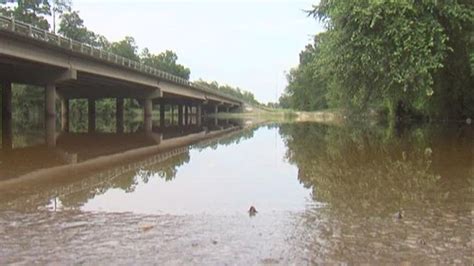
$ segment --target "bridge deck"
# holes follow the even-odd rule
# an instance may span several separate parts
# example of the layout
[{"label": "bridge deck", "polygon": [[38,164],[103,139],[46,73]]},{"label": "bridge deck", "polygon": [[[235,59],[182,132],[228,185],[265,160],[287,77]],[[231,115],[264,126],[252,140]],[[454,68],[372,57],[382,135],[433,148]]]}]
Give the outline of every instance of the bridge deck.
[{"label": "bridge deck", "polygon": [[57,87],[59,95],[66,98],[84,98],[88,97],[101,98],[127,97],[136,98],[163,98],[180,99],[204,102],[211,102],[233,106],[240,106],[242,101],[232,96],[194,84],[189,81],[168,73],[106,51],[63,37],[4,16],[0,16],[0,79],[29,84],[44,85],[54,83]]}]

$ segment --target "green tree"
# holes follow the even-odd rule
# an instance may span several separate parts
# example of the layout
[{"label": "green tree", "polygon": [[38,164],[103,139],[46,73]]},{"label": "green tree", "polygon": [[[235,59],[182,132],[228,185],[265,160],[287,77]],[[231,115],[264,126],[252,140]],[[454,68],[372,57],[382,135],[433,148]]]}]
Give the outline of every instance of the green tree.
[{"label": "green tree", "polygon": [[320,49],[320,39],[322,34],[315,37],[315,42],[306,46],[305,50],[300,53],[300,63],[298,67],[291,69],[287,75],[288,85],[286,89],[286,94],[290,97],[288,104],[293,108],[308,111],[324,109],[328,106],[326,98],[327,91],[327,87],[322,74],[323,67],[321,62]]},{"label": "green tree", "polygon": [[105,36],[99,34],[95,34],[96,38],[95,41],[95,45],[100,48],[105,49],[103,50],[109,51],[111,47],[111,43],[109,42]]},{"label": "green tree", "polygon": [[151,54],[147,48],[142,51],[141,58],[141,62],[147,65],[161,70],[175,75],[183,78],[189,80],[190,74],[190,70],[182,65],[177,63],[178,58],[177,54],[172,51],[168,50],[157,55]]},{"label": "green tree", "polygon": [[56,22],[57,16],[60,16],[66,12],[71,12],[71,8],[72,2],[71,0],[52,0],[51,7],[51,13],[53,21],[53,32],[56,33]]},{"label": "green tree", "polygon": [[319,36],[314,45],[302,52],[303,57],[298,68],[291,71],[287,91],[293,106],[302,109],[312,109],[325,99],[329,106],[345,108],[353,113],[357,111],[365,112],[369,108],[388,112],[390,118],[419,117],[452,118],[456,119],[474,115],[474,106],[472,66],[472,47],[474,16],[473,5],[469,0],[445,1],[389,1],[355,0],[339,1],[321,0],[310,13],[326,24],[327,32]]},{"label": "green tree", "polygon": [[260,105],[260,104],[255,98],[254,94],[250,92],[246,91],[242,91],[240,88],[236,88],[228,85],[219,85],[216,81],[210,82],[205,81],[200,79],[200,80],[193,82],[197,85],[198,85],[227,94],[235,97],[242,100],[247,103],[256,105]]},{"label": "green tree", "polygon": [[[293,106],[291,104],[291,96],[289,94],[285,93],[283,93],[279,98],[279,105],[281,108],[288,109],[293,108]],[[296,109],[295,107],[294,109]]]},{"label": "green tree", "polygon": [[18,0],[15,5],[11,6],[12,5],[1,4],[0,9],[0,14],[7,16],[11,16],[20,21],[34,25],[45,30],[49,30],[50,26],[46,17],[51,15],[51,8],[50,4],[48,0]]},{"label": "green tree", "polygon": [[80,17],[78,11],[72,11],[74,12],[66,13],[62,14],[58,32],[59,33],[64,36],[72,39],[77,41],[93,45],[97,43],[96,38],[97,40],[96,34],[86,28],[83,21]]},{"label": "green tree", "polygon": [[137,53],[138,47],[136,43],[134,38],[130,36],[126,36],[124,39],[118,42],[115,42],[110,45],[110,50],[111,52],[119,55],[132,60],[139,61],[140,59]]}]

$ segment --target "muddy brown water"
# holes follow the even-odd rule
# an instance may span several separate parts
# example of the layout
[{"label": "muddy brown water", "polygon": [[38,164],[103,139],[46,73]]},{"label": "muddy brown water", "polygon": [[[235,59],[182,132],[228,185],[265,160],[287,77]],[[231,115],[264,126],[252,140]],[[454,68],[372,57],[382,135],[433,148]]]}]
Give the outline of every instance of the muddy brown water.
[{"label": "muddy brown water", "polygon": [[[346,263],[473,264],[473,243],[474,129],[470,126],[450,124],[402,128],[338,126],[329,126],[312,123],[275,123],[256,125],[248,121],[230,125],[228,121],[222,125],[202,127],[176,128],[162,135],[161,139],[141,133],[117,134],[68,134],[58,138],[57,147],[53,150],[38,145],[0,153],[0,264],[155,264],[176,265],[189,264],[224,265]],[[254,205],[259,213],[250,217],[247,210]]]}]

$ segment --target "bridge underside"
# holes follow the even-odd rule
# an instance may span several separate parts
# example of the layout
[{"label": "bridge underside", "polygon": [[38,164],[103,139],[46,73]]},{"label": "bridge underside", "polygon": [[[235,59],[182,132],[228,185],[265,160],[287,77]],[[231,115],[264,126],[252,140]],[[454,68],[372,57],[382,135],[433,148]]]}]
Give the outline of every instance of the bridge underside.
[{"label": "bridge underside", "polygon": [[64,69],[60,67],[28,61],[20,59],[15,59],[0,55],[0,79],[3,83],[8,82],[32,85],[43,87],[50,85],[54,85],[58,96],[63,99],[77,99],[128,98],[144,100],[149,99],[156,101],[168,100],[171,102],[177,102],[214,105],[222,105],[231,108],[240,107],[239,103],[232,102],[203,94],[165,82],[158,82],[156,86],[152,86],[144,84],[138,84],[130,81],[117,79],[72,69]]},{"label": "bridge underside", "polygon": [[45,111],[47,135],[47,143],[54,146],[56,133],[55,122],[57,114],[56,109],[56,101],[61,100],[61,131],[69,132],[69,101],[73,99],[88,99],[88,105],[89,131],[95,132],[95,100],[109,98],[116,99],[116,118],[117,132],[123,131],[124,99],[136,99],[143,108],[145,131],[151,132],[153,127],[152,114],[154,105],[159,105],[160,121],[161,126],[165,125],[165,112],[167,111],[177,115],[178,124],[186,125],[192,119],[199,124],[202,116],[213,113],[235,111],[240,110],[241,102],[194,88],[184,84],[158,79],[157,77],[118,65],[105,62],[91,56],[73,53],[23,38],[0,32],[0,82],[2,93],[2,145],[7,147],[11,145],[12,132],[11,128],[12,120],[12,83],[16,83],[43,87],[45,94]]}]

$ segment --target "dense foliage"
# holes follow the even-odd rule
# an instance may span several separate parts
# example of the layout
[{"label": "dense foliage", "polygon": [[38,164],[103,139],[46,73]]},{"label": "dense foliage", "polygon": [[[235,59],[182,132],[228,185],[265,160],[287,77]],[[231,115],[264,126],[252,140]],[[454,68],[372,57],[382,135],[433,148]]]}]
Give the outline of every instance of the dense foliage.
[{"label": "dense foliage", "polygon": [[242,100],[247,103],[257,105],[259,105],[259,103],[255,98],[254,94],[250,92],[241,90],[241,89],[237,87],[237,88],[227,85],[220,85],[217,81],[209,82],[201,80],[199,80],[194,82],[195,84],[211,89],[230,95]]},{"label": "dense foliage", "polygon": [[281,97],[281,104],[297,109],[312,110],[334,107],[354,111],[364,112],[370,109],[387,113],[390,118],[419,117],[456,119],[474,116],[474,88],[472,68],[474,60],[474,10],[471,0],[435,1],[385,1],[359,0],[337,1],[322,0],[310,13],[325,23],[327,31],[316,36],[314,44],[308,45],[300,55],[300,65],[289,73],[286,94]]},{"label": "dense foliage", "polygon": [[185,79],[189,79],[190,75],[190,69],[183,66],[177,63],[178,58],[177,54],[170,50],[167,50],[157,55],[150,53],[148,49],[144,48],[140,57],[142,62],[147,65],[167,72],[172,73]]}]

